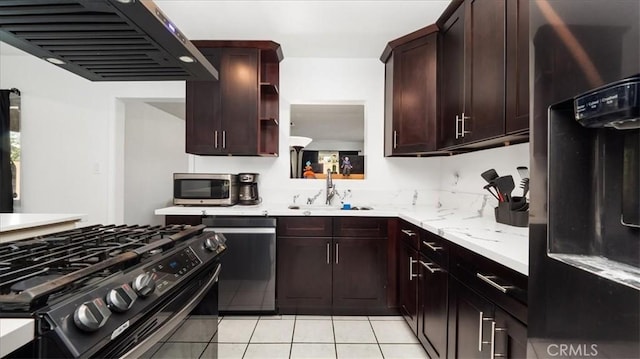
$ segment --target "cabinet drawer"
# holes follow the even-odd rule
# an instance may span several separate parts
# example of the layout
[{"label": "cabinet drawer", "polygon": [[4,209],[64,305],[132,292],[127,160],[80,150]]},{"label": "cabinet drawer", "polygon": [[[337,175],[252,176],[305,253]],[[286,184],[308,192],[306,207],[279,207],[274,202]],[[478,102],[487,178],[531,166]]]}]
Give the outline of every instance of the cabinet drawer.
[{"label": "cabinet drawer", "polygon": [[374,218],[352,217],[335,217],[333,221],[333,232],[335,237],[387,237],[388,218]]},{"label": "cabinet drawer", "polygon": [[468,286],[489,299],[522,322],[527,324],[527,294],[528,278],[525,276],[486,258],[460,247],[456,246],[451,249],[450,266],[450,273]]},{"label": "cabinet drawer", "polygon": [[412,248],[416,250],[420,250],[420,241],[422,229],[414,225],[404,221],[400,222],[399,229],[398,229],[400,241],[404,243]]},{"label": "cabinet drawer", "polygon": [[280,236],[324,237],[332,237],[332,217],[309,217],[305,216],[303,217],[279,217],[277,223],[277,235]]},{"label": "cabinet drawer", "polygon": [[437,263],[445,269],[448,269],[449,249],[449,245],[447,241],[439,236],[423,229],[421,232],[420,245],[420,252],[431,260]]},{"label": "cabinet drawer", "polygon": [[173,224],[179,224],[198,225],[202,223],[202,216],[194,215],[169,215],[165,216],[165,223],[166,225]]}]

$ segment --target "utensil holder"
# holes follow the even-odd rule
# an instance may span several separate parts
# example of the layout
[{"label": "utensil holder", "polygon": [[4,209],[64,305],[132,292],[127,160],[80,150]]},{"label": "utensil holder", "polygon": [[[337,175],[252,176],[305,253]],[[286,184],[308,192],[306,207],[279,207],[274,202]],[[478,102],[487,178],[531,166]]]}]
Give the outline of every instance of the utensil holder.
[{"label": "utensil holder", "polygon": [[529,211],[512,211],[510,208],[510,203],[506,202],[500,202],[498,206],[494,208],[495,214],[496,222],[508,225],[520,227],[527,227],[529,223]]}]

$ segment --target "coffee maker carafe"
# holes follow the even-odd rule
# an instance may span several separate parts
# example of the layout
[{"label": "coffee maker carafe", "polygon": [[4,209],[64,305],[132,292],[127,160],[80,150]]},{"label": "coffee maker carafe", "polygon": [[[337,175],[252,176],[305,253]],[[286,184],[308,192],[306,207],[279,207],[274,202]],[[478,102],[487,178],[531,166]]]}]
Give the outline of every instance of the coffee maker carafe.
[{"label": "coffee maker carafe", "polygon": [[258,178],[259,174],[255,173],[238,173],[239,183],[239,199],[238,204],[243,205],[252,205],[260,203],[260,199],[258,191]]}]

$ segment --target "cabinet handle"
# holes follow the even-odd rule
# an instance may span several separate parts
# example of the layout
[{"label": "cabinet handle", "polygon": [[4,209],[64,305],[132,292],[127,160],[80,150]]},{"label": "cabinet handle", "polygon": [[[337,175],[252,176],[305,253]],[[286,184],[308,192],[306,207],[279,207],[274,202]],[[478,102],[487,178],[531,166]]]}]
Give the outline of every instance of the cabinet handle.
[{"label": "cabinet handle", "polygon": [[465,121],[468,119],[470,119],[470,117],[464,115],[464,111],[462,114],[461,120],[462,124],[461,129],[461,137],[465,137],[465,134],[470,133],[470,131],[466,131],[465,128]]},{"label": "cabinet handle", "polygon": [[416,235],[416,233],[410,230],[402,229],[401,232],[410,237],[412,237]]},{"label": "cabinet handle", "polygon": [[422,241],[423,244],[429,248],[434,251],[442,250],[444,248],[439,246],[438,245],[437,247],[435,242],[430,242]]},{"label": "cabinet handle", "polygon": [[222,131],[222,148],[225,149],[226,149],[226,130],[224,131]]},{"label": "cabinet handle", "polygon": [[483,275],[479,273],[477,273],[477,277],[479,278],[493,287],[506,294],[509,289],[513,289],[515,287],[513,286],[504,286],[500,285],[492,280],[493,279],[498,278],[497,276],[485,275]]},{"label": "cabinet handle", "polygon": [[455,135],[455,139],[459,139],[460,135],[459,128],[459,124],[460,120],[458,115],[456,115],[455,124],[456,128]]},{"label": "cabinet handle", "polygon": [[507,355],[503,354],[496,354],[495,351],[495,341],[496,333],[497,331],[501,331],[505,332],[508,330],[505,328],[500,328],[496,327],[496,322],[492,320],[491,329],[492,327],[490,346],[491,344],[490,351],[491,349],[490,355],[490,359],[494,359],[497,357],[504,357]]},{"label": "cabinet handle", "polygon": [[491,342],[489,342],[483,341],[483,330],[484,322],[487,321],[493,321],[493,318],[489,317],[485,318],[483,311],[479,312],[479,316],[478,345],[478,351],[482,353],[482,348],[483,344],[487,344]]},{"label": "cabinet handle", "polygon": [[327,242],[326,247],[326,260],[327,264],[330,264],[330,244],[331,243]]},{"label": "cabinet handle", "polygon": [[397,132],[395,129],[393,132],[393,148],[396,149],[397,147]]},{"label": "cabinet handle", "polygon": [[336,243],[336,264],[340,263],[339,262],[339,243]]},{"label": "cabinet handle", "polygon": [[415,260],[410,256],[409,259],[409,270],[410,268],[409,276],[409,280],[412,281],[414,277],[415,277],[419,276],[417,274],[413,274],[413,264],[417,263],[419,261]]},{"label": "cabinet handle", "polygon": [[444,270],[439,267],[433,267],[435,268],[430,267],[430,265],[434,265],[434,263],[426,263],[422,261],[420,261],[420,264],[423,266],[433,274],[434,273],[443,271]]},{"label": "cabinet handle", "polygon": [[214,148],[218,148],[218,132],[216,129],[214,132]]}]

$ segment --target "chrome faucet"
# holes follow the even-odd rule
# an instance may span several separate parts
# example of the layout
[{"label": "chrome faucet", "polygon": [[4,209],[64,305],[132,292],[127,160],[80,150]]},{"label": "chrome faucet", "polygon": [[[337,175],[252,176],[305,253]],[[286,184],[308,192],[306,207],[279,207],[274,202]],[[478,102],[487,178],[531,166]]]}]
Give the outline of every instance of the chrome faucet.
[{"label": "chrome faucet", "polygon": [[332,174],[331,169],[327,169],[326,186],[326,200],[325,204],[327,205],[331,205],[331,202],[333,198],[336,194],[337,192],[335,188],[335,186],[332,181]]}]

